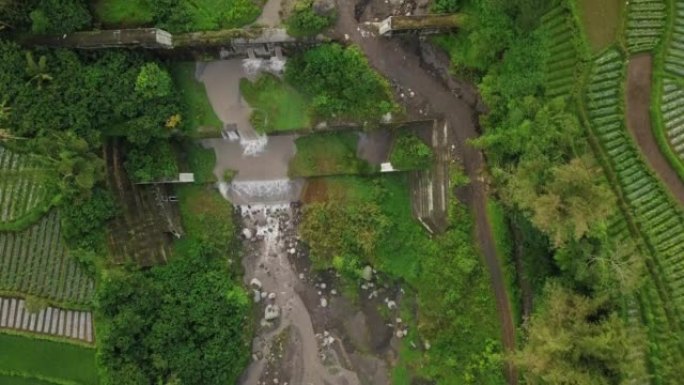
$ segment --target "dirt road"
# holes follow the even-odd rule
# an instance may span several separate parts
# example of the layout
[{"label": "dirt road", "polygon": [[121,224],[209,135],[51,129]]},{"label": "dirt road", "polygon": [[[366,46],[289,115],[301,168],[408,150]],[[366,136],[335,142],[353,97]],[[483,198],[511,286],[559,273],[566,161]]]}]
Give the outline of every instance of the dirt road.
[{"label": "dirt road", "polygon": [[[497,256],[491,228],[486,215],[486,207],[487,191],[482,176],[484,161],[482,153],[466,144],[467,139],[478,136],[475,123],[476,116],[473,108],[453,93],[440,81],[431,75],[421,65],[419,56],[414,52],[407,50],[398,39],[375,37],[361,30],[355,15],[356,9],[355,2],[347,0],[337,0],[338,14],[338,23],[334,32],[337,38],[355,43],[364,51],[371,65],[394,83],[406,89],[408,94],[420,99],[432,115],[442,116],[449,122],[450,128],[449,136],[456,150],[462,157],[465,169],[472,182],[470,204],[475,221],[477,238],[484,261],[490,273],[502,330],[502,340],[505,351],[515,350],[515,328],[506,289],[501,265]],[[517,384],[517,371],[510,363],[504,370],[509,385]]]},{"label": "dirt road", "polygon": [[651,84],[652,78],[652,58],[650,54],[641,54],[631,58],[628,65],[626,105],[627,125],[632,136],[649,165],[655,172],[670,192],[680,203],[684,206],[684,184],[661,151],[653,132],[651,124],[650,111]]}]

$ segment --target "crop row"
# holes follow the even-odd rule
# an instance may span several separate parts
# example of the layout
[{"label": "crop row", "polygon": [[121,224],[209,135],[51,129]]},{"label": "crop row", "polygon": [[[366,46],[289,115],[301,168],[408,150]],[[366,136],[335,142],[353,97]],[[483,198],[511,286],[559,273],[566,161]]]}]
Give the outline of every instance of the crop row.
[{"label": "crop row", "polygon": [[83,311],[67,310],[51,307],[47,307],[35,312],[30,312],[27,308],[24,300],[15,298],[6,298],[0,297],[0,328],[5,328],[60,337],[75,339],[87,342],[93,342],[94,338],[93,318],[91,313]]},{"label": "crop row", "polygon": [[[646,244],[643,249],[649,256],[645,256],[650,279],[645,280],[638,293],[638,300],[642,323],[646,326],[647,337],[649,341],[647,356],[657,383],[676,383],[672,369],[679,365],[681,342],[674,338],[681,328],[684,311],[684,224],[679,210],[641,159],[624,124],[623,100],[621,96],[625,65],[622,55],[617,50],[609,50],[595,61],[586,91],[585,103],[592,127],[617,178],[619,189],[636,227]],[[610,232],[618,242],[624,238],[624,225],[620,224],[620,228]],[[629,317],[636,318],[634,311],[628,304],[627,309]],[[648,383],[640,380],[633,384]],[[605,76],[613,72],[618,76]]]},{"label": "crop row", "polygon": [[673,10],[672,17],[671,33],[667,48],[665,52],[664,63],[665,70],[677,76],[684,76],[684,1],[674,1],[675,9]]},{"label": "crop row", "polygon": [[29,294],[54,301],[82,305],[90,302],[94,292],[94,282],[80,266],[77,262],[69,258],[61,239],[59,219],[57,212],[53,211],[26,230],[19,232],[10,232],[0,233],[0,291]]},{"label": "crop row", "polygon": [[675,153],[682,159],[684,159],[684,87],[666,78],[663,83],[663,89],[661,101],[661,112],[663,117],[663,121],[669,142]]},{"label": "crop row", "polygon": [[545,77],[545,81],[546,95],[550,97],[569,96],[575,88],[578,69],[579,57],[579,52],[575,38],[576,34],[576,30],[569,11],[561,6],[557,6],[542,17],[542,24],[541,28],[548,48],[549,56],[546,62]]},{"label": "crop row", "polygon": [[23,216],[40,205],[45,204],[48,197],[48,189],[45,182],[45,171],[37,166],[34,160],[27,156],[14,153],[0,146],[0,222],[11,222]]},{"label": "crop row", "polygon": [[632,0],[627,3],[628,5],[626,28],[626,33],[627,47],[631,53],[652,50],[658,43],[664,31],[667,16],[665,0]]},{"label": "crop row", "polygon": [[604,96],[609,89],[620,91],[622,82],[622,76],[618,76],[609,81],[602,80],[605,73],[615,71],[615,63],[623,63],[623,57],[616,51],[612,50],[604,54],[594,66],[588,87],[586,104],[591,123],[617,175],[620,187],[638,226],[649,244],[654,248],[658,265],[657,278],[665,284],[679,312],[684,311],[684,246],[684,225],[680,211],[660,185],[658,180],[650,172],[640,157],[629,135],[625,129],[621,98],[614,96]]}]

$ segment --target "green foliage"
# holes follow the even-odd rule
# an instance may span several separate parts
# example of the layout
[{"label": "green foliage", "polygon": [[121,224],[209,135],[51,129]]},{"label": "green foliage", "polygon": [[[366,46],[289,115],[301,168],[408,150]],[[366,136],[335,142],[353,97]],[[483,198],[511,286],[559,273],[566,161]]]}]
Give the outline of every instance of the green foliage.
[{"label": "green foliage", "polygon": [[178,193],[183,224],[184,229],[189,237],[200,242],[205,251],[210,251],[215,255],[238,257],[239,245],[235,238],[236,227],[232,219],[233,215],[232,207],[214,190],[209,186],[185,185],[178,188]]},{"label": "green foliage", "polygon": [[[624,322],[613,309],[606,307],[606,303],[600,299],[586,297],[568,290],[557,284],[552,283],[546,288],[543,308],[532,317],[530,324],[527,345],[515,354],[515,363],[524,370],[525,378],[531,383],[592,385],[599,384],[623,384],[629,378],[623,378],[621,374],[628,371],[627,365],[632,361],[627,358],[639,352],[633,350],[643,337],[628,330]],[[645,372],[631,378],[644,378]]]},{"label": "green foliage", "polygon": [[102,384],[142,384],[179,382],[185,384],[227,384],[236,382],[248,360],[250,337],[246,331],[250,302],[244,290],[229,279],[225,263],[206,254],[199,243],[187,242],[177,252],[177,256],[165,266],[156,267],[149,271],[138,271],[127,273],[112,270],[101,281],[97,301],[101,322],[98,337],[98,362],[102,369]]},{"label": "green foliage", "polygon": [[157,26],[174,33],[183,32],[212,30],[238,28],[255,21],[261,13],[261,9],[255,0],[203,0],[192,2],[185,0],[159,0],[154,3],[154,20]]},{"label": "green foliage", "polygon": [[187,110],[184,115],[186,121],[186,125],[190,131],[191,135],[199,137],[210,136],[217,136],[223,126],[223,124],[216,114],[208,98],[204,84],[196,80],[195,75],[196,64],[193,62],[176,62],[171,64],[171,73],[182,99],[183,103]]},{"label": "green foliage", "polygon": [[286,66],[285,79],[294,87],[300,90],[312,99],[312,110],[316,116],[325,119],[343,120],[348,119],[364,120],[368,119],[377,121],[385,114],[395,109],[388,82],[370,68],[366,58],[358,48],[353,46],[345,48],[338,44],[325,44],[309,50],[291,59]]},{"label": "green foliage", "polygon": [[434,0],[431,5],[431,11],[435,13],[455,13],[460,9],[461,5],[461,0]]},{"label": "green foliage", "polygon": [[32,32],[38,34],[61,34],[73,32],[89,26],[91,22],[91,17],[86,4],[84,0],[39,0],[35,9],[29,14],[32,21]]},{"label": "green foliage", "polygon": [[301,94],[272,74],[264,73],[254,83],[244,78],[240,80],[240,90],[242,95],[254,110],[251,120],[254,127],[258,132],[265,133],[305,129],[311,126],[308,110],[309,106],[308,102]]},{"label": "green foliage", "polygon": [[288,174],[292,176],[302,177],[349,174],[361,174],[370,173],[373,169],[369,163],[357,157],[358,134],[354,132],[333,132],[327,133],[313,134],[297,138],[295,142],[297,148],[294,158],[290,161]]},{"label": "green foliage", "polygon": [[93,349],[71,344],[13,335],[9,335],[0,333],[0,374],[7,374],[18,377],[37,378],[52,384],[57,383],[96,385],[98,381],[95,359],[95,353]]},{"label": "green foliage", "polygon": [[168,72],[152,61],[151,63],[147,63],[142,66],[136,80],[135,86],[135,90],[146,99],[161,98],[168,96],[172,91],[172,83],[171,78]]},{"label": "green foliage", "polygon": [[61,217],[62,234],[63,238],[69,247],[73,249],[80,249],[100,252],[104,252],[103,247],[105,243],[105,230],[107,222],[115,216],[116,212],[116,208],[111,193],[103,189],[95,188],[89,199],[83,200],[71,200],[64,202]]},{"label": "green foliage", "polygon": [[214,150],[210,148],[208,149],[201,146],[200,144],[192,142],[188,142],[183,145],[184,152],[187,158],[187,162],[190,169],[194,174],[196,183],[211,183],[216,182],[216,177],[214,174],[214,168],[216,164],[216,155]]},{"label": "green foliage", "polygon": [[453,206],[451,222],[453,226],[444,234],[431,238],[412,217],[407,177],[401,173],[374,178],[340,177],[323,179],[328,203],[317,203],[307,207],[301,229],[303,240],[312,243],[312,257],[325,256],[323,267],[333,267],[347,279],[355,280],[359,278],[359,270],[368,263],[391,277],[405,281],[404,287],[417,295],[417,325],[407,338],[421,346],[425,340],[430,343],[432,349],[425,351],[408,350],[408,354],[401,353],[405,372],[430,379],[439,384],[503,384],[501,361],[500,333],[488,276],[472,243],[472,221],[465,207],[458,205]]},{"label": "green foliage", "polygon": [[381,211],[377,204],[363,203],[344,205],[328,202],[311,204],[306,208],[300,229],[300,233],[311,249],[311,258],[315,266],[322,269],[335,267],[342,271],[356,271],[359,266],[358,259],[367,260],[372,257],[376,243],[389,226],[388,219]]},{"label": "green foliage", "polygon": [[124,165],[131,179],[137,182],[150,182],[177,178],[179,171],[174,152],[169,142],[162,140],[153,140],[143,146],[135,146],[129,149],[126,155],[126,159]]},{"label": "green foliage", "polygon": [[294,5],[291,13],[285,23],[289,35],[298,37],[303,36],[314,36],[320,33],[332,25],[335,20],[335,15],[333,11],[326,14],[320,14],[313,8],[314,0],[297,0]]},{"label": "green foliage", "polygon": [[434,156],[432,149],[419,138],[415,135],[408,133],[402,133],[395,139],[390,156],[390,161],[395,168],[402,170],[407,170],[424,169],[428,168],[433,164]]},{"label": "green foliage", "polygon": [[93,10],[95,18],[107,26],[126,27],[137,27],[151,24],[154,16],[153,9],[154,2],[147,0],[98,0],[94,2]]}]

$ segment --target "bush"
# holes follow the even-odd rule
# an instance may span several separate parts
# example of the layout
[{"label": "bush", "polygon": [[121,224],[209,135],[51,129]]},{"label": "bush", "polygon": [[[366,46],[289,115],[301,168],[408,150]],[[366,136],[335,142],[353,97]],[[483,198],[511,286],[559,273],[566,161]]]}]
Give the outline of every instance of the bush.
[{"label": "bush", "polygon": [[147,63],[142,66],[136,80],[135,89],[139,94],[148,99],[167,97],[171,92],[173,87],[170,75],[167,71],[161,68],[156,63],[150,62],[152,63]]},{"label": "bush", "polygon": [[371,68],[362,52],[355,46],[345,48],[338,44],[325,44],[312,49],[288,61],[285,73],[286,80],[293,86],[311,97],[313,101],[313,112],[321,118],[330,118],[339,120],[350,119],[362,119],[379,120],[382,116],[396,108],[392,100],[389,83]]},{"label": "bush", "polygon": [[60,213],[62,231],[62,235],[68,246],[73,249],[80,249],[94,251],[102,251],[105,240],[105,234],[104,230],[108,221],[116,215],[116,208],[113,198],[109,192],[103,189],[97,188],[93,190],[90,199],[83,201],[78,201],[70,200],[64,203],[63,208]]},{"label": "bush", "polygon": [[285,22],[288,34],[292,36],[312,36],[316,35],[332,25],[335,19],[335,15],[332,11],[324,15],[317,13],[313,8],[313,0],[298,0],[293,7],[292,13]]},{"label": "bush", "polygon": [[461,0],[436,0],[432,3],[431,8],[432,12],[439,13],[453,13],[459,11],[460,7]]},{"label": "bush", "polygon": [[175,179],[178,175],[178,167],[176,161],[175,155],[168,141],[160,140],[154,140],[143,146],[137,146],[128,151],[124,165],[128,173],[130,178],[137,182],[148,182],[169,179]]},{"label": "bush", "polygon": [[395,140],[390,157],[390,161],[393,166],[398,169],[403,170],[424,169],[430,167],[434,159],[434,155],[432,149],[419,138],[415,135],[411,134],[402,134]]},{"label": "bush", "polygon": [[91,17],[86,5],[83,0],[40,0],[36,8],[30,13],[30,18],[32,22],[32,32],[40,34],[61,34],[73,32],[84,28],[90,25],[91,21]]}]

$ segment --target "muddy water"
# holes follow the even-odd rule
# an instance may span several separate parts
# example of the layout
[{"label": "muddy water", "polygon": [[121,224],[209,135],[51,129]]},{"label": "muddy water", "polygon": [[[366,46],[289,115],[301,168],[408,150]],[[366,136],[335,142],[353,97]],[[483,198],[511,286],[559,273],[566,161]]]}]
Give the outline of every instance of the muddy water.
[{"label": "muddy water", "polygon": [[[247,253],[243,260],[245,271],[245,284],[250,285],[262,319],[259,325],[257,335],[253,342],[253,360],[239,383],[246,385],[266,384],[319,385],[348,385],[361,384],[356,374],[340,365],[334,358],[331,346],[336,337],[315,332],[311,314],[295,287],[303,285],[289,257],[301,252],[296,239],[297,207],[289,204],[238,205],[243,221],[246,234]],[[280,313],[276,319],[268,321],[264,316],[267,307],[272,310],[276,305]]]}]

